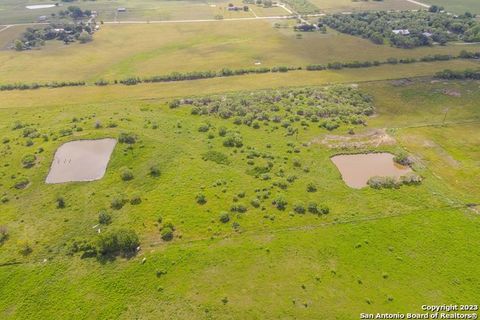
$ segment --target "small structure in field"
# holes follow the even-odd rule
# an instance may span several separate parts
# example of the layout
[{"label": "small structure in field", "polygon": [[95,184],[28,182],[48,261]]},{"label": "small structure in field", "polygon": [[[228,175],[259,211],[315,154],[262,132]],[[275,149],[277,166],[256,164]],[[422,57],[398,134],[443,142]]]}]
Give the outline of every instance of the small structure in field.
[{"label": "small structure in field", "polygon": [[399,29],[395,30],[392,30],[393,33],[397,35],[402,35],[407,36],[405,35],[410,35],[410,31],[407,29]]},{"label": "small structure in field", "polygon": [[127,11],[125,7],[119,7],[118,9],[117,7],[117,12],[122,13]]}]

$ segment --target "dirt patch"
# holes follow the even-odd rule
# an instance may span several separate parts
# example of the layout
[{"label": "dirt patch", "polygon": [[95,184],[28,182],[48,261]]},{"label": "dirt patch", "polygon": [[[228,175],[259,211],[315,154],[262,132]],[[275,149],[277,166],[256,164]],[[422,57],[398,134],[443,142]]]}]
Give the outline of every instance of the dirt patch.
[{"label": "dirt patch", "polygon": [[409,79],[400,79],[391,81],[391,82],[392,85],[397,87],[404,86],[408,86],[413,84],[414,82],[413,80]]},{"label": "dirt patch", "polygon": [[376,176],[385,177],[392,177],[399,178],[412,171],[409,167],[398,165],[393,160],[394,156],[389,153],[372,153],[370,154],[339,155],[331,158],[332,161],[340,171],[343,180],[349,187],[359,189],[367,186],[367,183],[369,179]]},{"label": "dirt patch", "polygon": [[442,92],[443,94],[454,97],[461,97],[462,95],[460,91],[453,89],[446,89],[448,88],[442,90]]},{"label": "dirt patch", "polygon": [[374,129],[362,134],[346,135],[327,135],[321,138],[315,138],[309,143],[314,144],[322,144],[327,146],[333,149],[341,149],[345,150],[350,149],[363,149],[369,147],[376,147],[384,145],[392,145],[396,144],[396,140],[387,133],[385,129]]},{"label": "dirt patch", "polygon": [[100,180],[104,175],[112,153],[116,143],[115,139],[107,138],[109,139],[91,140],[83,140],[67,142],[58,148],[53,159],[50,171],[46,179],[46,183],[50,184],[57,183],[88,181]]}]

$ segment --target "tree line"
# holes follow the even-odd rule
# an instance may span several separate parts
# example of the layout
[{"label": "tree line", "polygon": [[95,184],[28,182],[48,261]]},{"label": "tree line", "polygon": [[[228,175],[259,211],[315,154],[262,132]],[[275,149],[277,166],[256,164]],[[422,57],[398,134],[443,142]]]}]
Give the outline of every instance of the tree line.
[{"label": "tree line", "polygon": [[[138,77],[129,77],[124,79],[111,81],[102,79],[96,81],[92,84],[98,86],[103,86],[115,84],[132,85],[143,83],[172,82],[205,79],[253,74],[276,73],[284,73],[296,70],[318,71],[325,70],[338,70],[346,68],[366,68],[388,64],[406,64],[423,62],[446,61],[456,59],[480,59],[480,52],[471,52],[464,50],[457,56],[440,54],[426,56],[419,58],[389,58],[383,61],[364,61],[342,62],[333,62],[326,64],[311,64],[304,67],[283,66],[271,67],[251,68],[233,69],[225,68],[219,71],[199,71],[183,73],[178,72],[174,72],[170,74],[147,77],[142,78]],[[29,83],[0,84],[0,91],[19,90],[29,90],[43,88],[56,88],[74,86],[84,86],[88,84],[84,81],[63,81],[61,82]]]}]

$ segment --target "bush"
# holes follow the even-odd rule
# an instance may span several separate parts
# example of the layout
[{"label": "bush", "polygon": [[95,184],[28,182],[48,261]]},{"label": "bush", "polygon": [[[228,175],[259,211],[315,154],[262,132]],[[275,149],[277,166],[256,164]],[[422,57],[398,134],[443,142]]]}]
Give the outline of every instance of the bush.
[{"label": "bush", "polygon": [[98,218],[98,222],[103,225],[107,225],[111,223],[112,217],[104,210],[103,210],[99,212]]},{"label": "bush", "polygon": [[136,135],[132,133],[127,133],[123,132],[121,133],[120,134],[118,140],[120,143],[131,144],[132,144],[136,143],[137,139]]},{"label": "bush", "polygon": [[242,147],[243,145],[243,141],[242,137],[239,133],[233,132],[231,132],[227,134],[225,140],[223,141],[223,145],[226,147]]},{"label": "bush", "polygon": [[245,205],[241,204],[235,204],[231,206],[231,211],[234,212],[244,213],[246,212],[248,208]]},{"label": "bush", "polygon": [[133,205],[137,205],[141,203],[142,201],[141,196],[139,195],[133,195],[130,200],[130,204]]},{"label": "bush", "polygon": [[34,166],[36,160],[36,156],[32,154],[28,154],[23,157],[21,161],[24,168],[30,168]]},{"label": "bush", "polygon": [[20,243],[20,248],[19,252],[24,256],[26,256],[30,254],[33,250],[28,241],[22,241],[24,242]]},{"label": "bush", "polygon": [[219,222],[226,223],[230,221],[230,217],[228,213],[227,212],[223,212],[223,214],[222,212],[219,219],[221,221]]},{"label": "bush", "polygon": [[411,172],[400,178],[401,183],[407,185],[417,185],[421,184],[423,179],[422,178],[421,176],[413,172]]},{"label": "bush", "polygon": [[161,172],[158,166],[154,165],[155,166],[151,166],[149,170],[151,176],[154,177],[159,177],[161,173]]},{"label": "bush", "polygon": [[169,227],[163,227],[161,231],[161,238],[165,241],[171,241],[173,239],[174,233],[173,229]]},{"label": "bush", "polygon": [[115,229],[101,234],[97,244],[98,250],[102,255],[120,255],[129,256],[135,253],[136,249],[139,245],[139,239],[137,234],[133,230],[127,229]]},{"label": "bush", "polygon": [[293,208],[294,212],[300,214],[304,214],[306,210],[303,204],[304,203],[296,203]]},{"label": "bush", "polygon": [[115,210],[119,210],[123,207],[125,203],[125,199],[122,197],[114,197],[111,201],[111,208]]},{"label": "bush", "polygon": [[399,186],[399,182],[393,177],[382,177],[377,176],[370,178],[367,183],[371,188],[377,189],[388,188],[386,189],[398,188]]},{"label": "bush", "polygon": [[228,156],[220,152],[214,150],[210,150],[202,155],[202,159],[206,161],[211,161],[216,163],[219,164],[227,165],[230,164],[230,160],[229,160]]},{"label": "bush", "polygon": [[228,132],[226,127],[220,127],[218,130],[218,132],[219,136],[223,137],[226,136],[227,132]]},{"label": "bush", "polygon": [[9,235],[8,230],[6,226],[0,226],[0,244],[1,244],[5,241],[7,240]]},{"label": "bush", "polygon": [[64,198],[61,196],[57,196],[56,201],[57,204],[57,208],[61,208],[59,209],[65,208],[66,204]]},{"label": "bush", "polygon": [[282,196],[278,196],[272,203],[277,209],[282,211],[285,210],[288,203]]},{"label": "bush", "polygon": [[122,180],[125,181],[129,181],[133,179],[134,177],[133,172],[129,169],[123,169],[120,175]]},{"label": "bush", "polygon": [[308,184],[307,185],[307,192],[315,192],[317,191],[317,187],[314,183],[310,183]]},{"label": "bush", "polygon": [[200,132],[205,132],[209,131],[210,127],[209,125],[205,124],[204,124],[202,125],[198,128],[199,133]]},{"label": "bush", "polygon": [[408,154],[404,151],[402,151],[400,152],[394,156],[393,160],[397,163],[405,166],[409,166],[412,163],[410,158]]},{"label": "bush", "polygon": [[257,198],[255,198],[251,200],[250,204],[255,208],[256,208],[260,207],[261,203],[259,199]]},{"label": "bush", "polygon": [[15,182],[14,187],[14,188],[19,189],[25,189],[29,184],[30,183],[28,178],[20,178]]},{"label": "bush", "polygon": [[329,207],[325,205],[321,205],[318,211],[319,213],[324,214],[328,214],[330,211]]},{"label": "bush", "polygon": [[197,194],[196,198],[196,202],[201,205],[205,204],[207,201],[206,196],[204,194],[200,193],[198,194]]},{"label": "bush", "polygon": [[319,212],[318,206],[317,203],[313,202],[310,202],[307,207],[308,212],[314,214],[318,214]]}]

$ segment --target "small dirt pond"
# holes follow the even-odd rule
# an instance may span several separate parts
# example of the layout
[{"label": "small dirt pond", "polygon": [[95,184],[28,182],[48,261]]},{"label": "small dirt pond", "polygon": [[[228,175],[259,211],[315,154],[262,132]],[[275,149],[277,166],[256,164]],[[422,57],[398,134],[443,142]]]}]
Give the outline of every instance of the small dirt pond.
[{"label": "small dirt pond", "polygon": [[50,171],[45,182],[49,184],[71,182],[92,181],[101,179],[104,175],[112,153],[116,144],[116,140],[109,138],[96,140],[81,140],[68,142],[60,146],[57,150],[54,156]]},{"label": "small dirt pond", "polygon": [[370,154],[338,155],[331,158],[332,161],[339,170],[345,183],[350,187],[359,189],[367,186],[367,183],[370,178],[375,176],[390,177],[394,177],[398,178],[412,171],[410,168],[398,164],[393,161],[394,156],[389,153],[372,153]]}]

